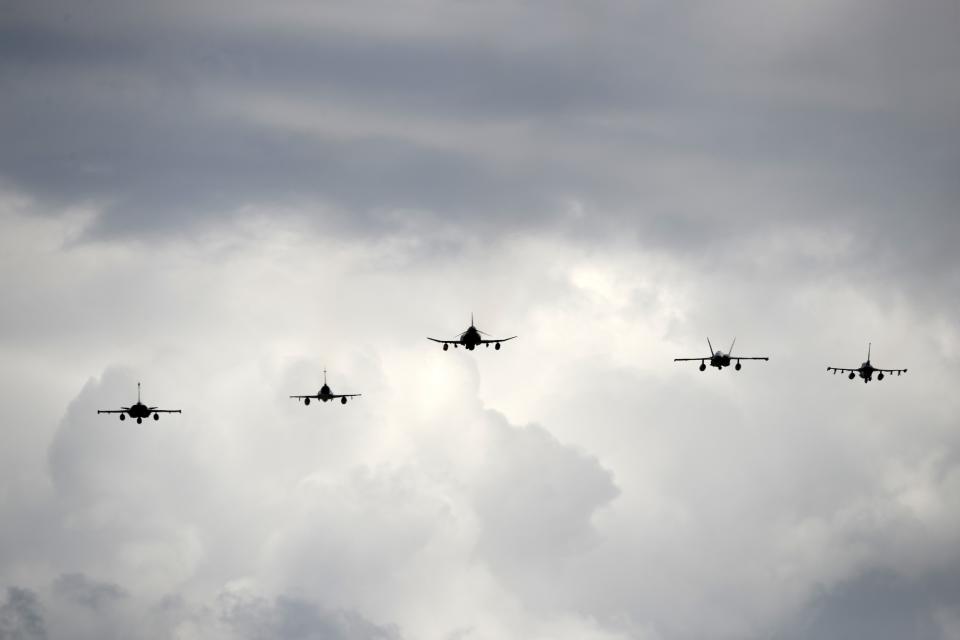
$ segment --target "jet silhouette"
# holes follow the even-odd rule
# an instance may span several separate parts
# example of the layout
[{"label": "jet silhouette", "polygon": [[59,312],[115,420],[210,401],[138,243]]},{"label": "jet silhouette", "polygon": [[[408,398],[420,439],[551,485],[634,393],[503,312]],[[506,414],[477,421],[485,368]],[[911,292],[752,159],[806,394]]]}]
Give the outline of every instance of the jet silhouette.
[{"label": "jet silhouette", "polygon": [[[459,338],[452,340],[445,340],[429,337],[426,339],[442,344],[444,352],[448,350],[451,344],[456,348],[463,345],[467,350],[474,350],[477,346],[482,344],[488,347],[490,344],[494,344],[497,351],[501,348],[501,343],[518,337],[514,336],[507,338],[490,338],[487,334],[479,330],[474,324],[473,314],[471,314],[471,323],[467,330],[460,334]],[[481,336],[488,336],[487,340]]]},{"label": "jet silhouette", "polygon": [[97,414],[105,414],[118,413],[121,421],[125,420],[128,415],[132,418],[136,418],[138,424],[142,424],[143,419],[148,418],[153,415],[154,420],[159,420],[159,413],[181,413],[181,410],[172,410],[160,409],[156,407],[149,407],[141,403],[140,394],[141,383],[138,381],[138,398],[136,403],[129,407],[123,407],[118,410],[98,410]]},{"label": "jet silhouette", "polygon": [[342,404],[346,404],[349,397],[356,397],[363,394],[333,394],[327,382],[326,375],[326,371],[324,368],[324,383],[320,390],[314,395],[291,395],[290,398],[295,398],[303,401],[305,406],[309,406],[312,399],[316,399],[325,403],[331,400],[339,398]]},{"label": "jet silhouette", "polygon": [[711,355],[703,357],[687,358],[675,358],[674,362],[685,361],[695,361],[699,360],[701,363],[699,367],[700,372],[705,371],[707,366],[706,361],[709,361],[709,365],[720,370],[725,367],[729,367],[732,361],[736,361],[735,370],[739,371],[742,367],[740,360],[759,360],[768,361],[769,357],[755,357],[733,356],[732,353],[736,338],[735,337],[727,354],[719,350],[714,351],[710,342],[709,338],[707,338],[709,348]]},{"label": "jet silhouette", "polygon": [[872,343],[868,343],[868,358],[858,369],[832,367],[828,366],[826,370],[832,371],[834,375],[838,372],[849,372],[848,379],[853,380],[859,375],[864,381],[864,383],[869,383],[872,379],[874,373],[878,372],[877,381],[883,380],[885,373],[896,373],[898,376],[907,372],[907,369],[882,369],[873,367],[870,361],[872,345]]}]

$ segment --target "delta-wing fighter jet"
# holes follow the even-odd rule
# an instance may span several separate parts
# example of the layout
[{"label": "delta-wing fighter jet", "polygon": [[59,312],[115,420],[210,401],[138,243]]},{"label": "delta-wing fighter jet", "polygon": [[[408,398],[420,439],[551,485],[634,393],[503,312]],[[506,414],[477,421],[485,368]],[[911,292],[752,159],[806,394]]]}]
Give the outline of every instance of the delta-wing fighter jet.
[{"label": "delta-wing fighter jet", "polygon": [[339,398],[342,404],[347,404],[348,398],[361,396],[363,394],[334,394],[327,382],[326,376],[327,372],[324,368],[324,383],[320,390],[315,395],[291,395],[290,398],[295,398],[303,401],[305,406],[310,406],[311,400],[315,399],[325,403],[332,400]]},{"label": "delta-wing fighter jet", "polygon": [[720,350],[714,351],[709,339],[707,338],[708,345],[711,355],[702,357],[686,358],[675,358],[674,362],[691,361],[700,361],[699,371],[706,371],[707,364],[720,370],[725,367],[729,367],[734,360],[736,362],[734,369],[738,371],[742,369],[741,360],[759,360],[768,361],[769,357],[757,357],[737,356],[731,355],[736,338],[735,337],[728,352],[724,353]]},{"label": "delta-wing fighter jet", "polygon": [[127,416],[135,418],[138,424],[142,423],[143,419],[148,418],[152,415],[154,420],[159,420],[159,413],[181,413],[181,410],[170,410],[147,406],[142,403],[140,397],[140,389],[141,385],[138,381],[138,397],[137,401],[134,405],[115,410],[98,410],[97,414],[109,414],[114,413],[118,414],[121,421],[126,419]]},{"label": "delta-wing fighter jet", "polygon": [[872,379],[874,373],[878,373],[877,380],[880,381],[884,379],[886,373],[896,373],[898,376],[907,372],[907,368],[901,369],[884,369],[873,367],[870,360],[871,354],[872,344],[868,344],[868,355],[867,360],[857,369],[833,367],[829,366],[826,368],[835,375],[838,372],[845,373],[849,373],[848,378],[853,381],[859,375],[864,381],[864,383],[869,383]]},{"label": "delta-wing fighter jet", "polygon": [[467,330],[460,334],[458,338],[451,340],[446,340],[429,337],[426,339],[442,344],[444,352],[448,350],[451,344],[456,348],[463,345],[467,350],[474,350],[477,346],[482,344],[488,347],[492,343],[498,351],[501,347],[501,343],[515,338],[518,336],[513,336],[506,338],[493,338],[476,327],[474,323],[473,314],[471,314],[471,323]]}]

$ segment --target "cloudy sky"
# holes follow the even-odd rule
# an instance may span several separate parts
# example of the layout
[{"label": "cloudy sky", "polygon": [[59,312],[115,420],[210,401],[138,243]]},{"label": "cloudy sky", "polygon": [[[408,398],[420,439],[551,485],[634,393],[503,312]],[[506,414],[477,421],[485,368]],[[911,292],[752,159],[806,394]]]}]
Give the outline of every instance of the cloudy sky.
[{"label": "cloudy sky", "polygon": [[[960,7],[955,0],[667,1],[424,0],[343,2],[12,0],[0,6],[0,639],[431,640],[959,639],[960,621]],[[501,350],[443,351],[424,336],[455,336],[472,313],[486,332],[521,336]],[[719,373],[671,359],[704,354],[708,334],[716,345],[772,359]],[[868,385],[825,373],[826,365],[859,366],[870,340],[876,366],[910,368],[908,375]],[[139,380],[148,403],[184,411],[139,425],[95,412],[131,403]],[[317,391],[326,367],[335,391],[364,393],[354,403],[304,407],[286,396]]]}]

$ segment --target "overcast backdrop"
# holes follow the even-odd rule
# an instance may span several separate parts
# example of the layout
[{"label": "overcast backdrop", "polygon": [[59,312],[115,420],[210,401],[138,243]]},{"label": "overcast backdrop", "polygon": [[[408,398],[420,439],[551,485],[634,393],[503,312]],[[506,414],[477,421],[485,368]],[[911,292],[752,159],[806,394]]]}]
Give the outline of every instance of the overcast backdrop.
[{"label": "overcast backdrop", "polygon": [[[6,0],[0,11],[0,639],[433,640],[960,639],[960,5],[955,0],[659,1],[432,0],[344,2]],[[472,311],[485,332],[521,336],[499,350],[443,351],[424,336],[453,337],[467,326]],[[671,359],[705,354],[708,334],[716,347],[772,359],[717,373]],[[826,373],[826,365],[859,367],[871,340],[877,366],[910,368],[909,374],[866,385]],[[184,411],[140,425],[95,412],[132,403],[139,380],[147,403]],[[364,393],[349,405],[299,405],[287,396],[317,392],[327,367],[334,391]]]}]

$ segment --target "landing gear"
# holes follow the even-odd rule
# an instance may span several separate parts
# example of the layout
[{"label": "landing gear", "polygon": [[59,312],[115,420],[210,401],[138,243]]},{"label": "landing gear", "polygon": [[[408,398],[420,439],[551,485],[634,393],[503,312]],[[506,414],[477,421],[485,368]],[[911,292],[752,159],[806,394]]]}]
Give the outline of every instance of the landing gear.
[{"label": "landing gear", "polygon": [[443,344],[443,349],[444,351],[448,351],[449,347],[449,344],[445,344],[447,343]]},{"label": "landing gear", "polygon": [[702,372],[706,370],[706,366],[705,363],[701,362],[701,363],[699,366],[699,370]]},{"label": "landing gear", "polygon": [[123,421],[126,419],[126,415],[122,413],[120,413],[119,418],[122,422]]},{"label": "landing gear", "polygon": [[157,421],[161,418],[160,417],[158,413],[154,413],[153,415],[153,419],[156,421]]},{"label": "landing gear", "polygon": [[740,371],[742,367],[741,363],[738,362],[735,366],[735,370],[738,371]]},{"label": "landing gear", "polygon": [[495,344],[495,350],[500,350],[501,346],[502,345],[498,342],[496,343]]},{"label": "landing gear", "polygon": [[137,423],[140,424],[142,424],[142,418],[138,417],[137,419]]},{"label": "landing gear", "polygon": [[345,405],[346,404],[348,399],[346,397],[342,397],[344,398],[341,398],[341,403]]}]

